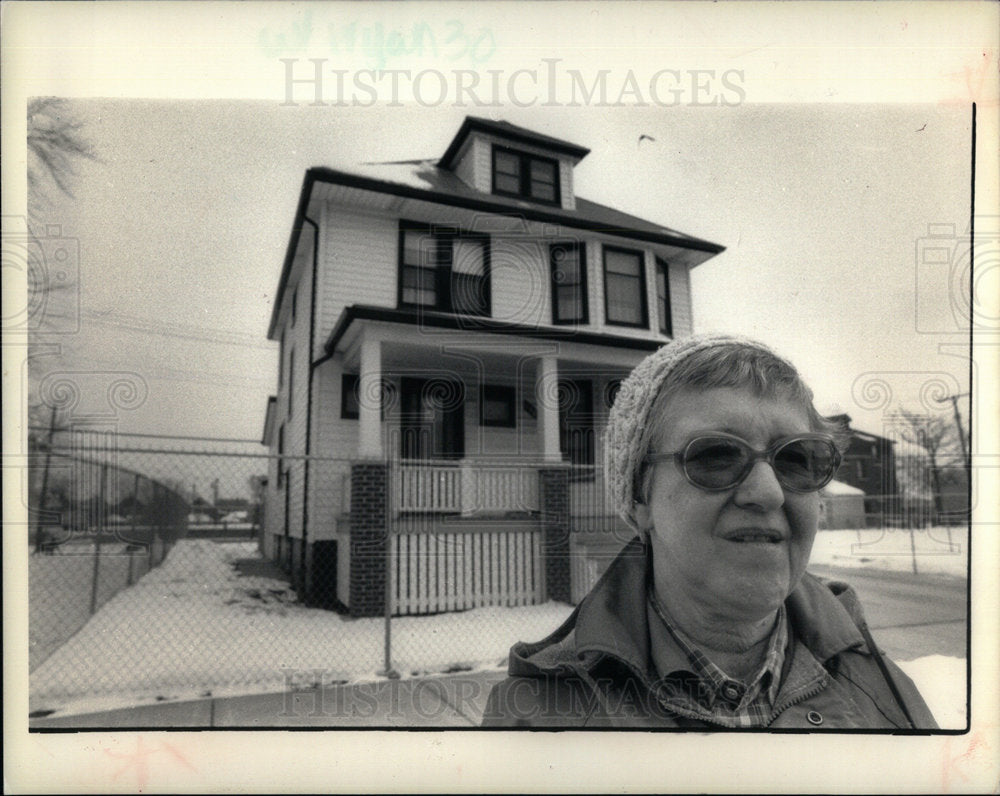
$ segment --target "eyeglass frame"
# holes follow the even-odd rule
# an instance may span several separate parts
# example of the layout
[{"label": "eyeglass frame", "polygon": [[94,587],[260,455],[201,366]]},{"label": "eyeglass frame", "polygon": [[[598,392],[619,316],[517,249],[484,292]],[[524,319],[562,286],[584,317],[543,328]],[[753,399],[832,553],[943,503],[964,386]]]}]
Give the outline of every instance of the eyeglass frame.
[{"label": "eyeglass frame", "polygon": [[[669,453],[648,453],[643,460],[645,464],[654,464],[666,461],[672,461],[676,463],[688,482],[697,488],[710,492],[721,492],[736,488],[744,482],[758,461],[764,460],[770,465],[780,486],[787,491],[799,494],[809,494],[820,490],[832,481],[842,462],[842,454],[836,445],[832,436],[821,433],[803,433],[784,436],[774,441],[766,450],[756,450],[745,440],[738,436],[724,432],[707,432],[698,434],[689,440],[681,450]],[[742,473],[734,483],[720,487],[710,487],[696,482],[687,471],[686,462],[686,454],[691,445],[702,439],[723,439],[735,441],[750,452],[750,456]],[[786,485],[774,464],[774,458],[778,451],[790,443],[801,440],[816,440],[828,443],[833,452],[833,464],[829,475],[817,486],[807,489],[799,489]]]}]

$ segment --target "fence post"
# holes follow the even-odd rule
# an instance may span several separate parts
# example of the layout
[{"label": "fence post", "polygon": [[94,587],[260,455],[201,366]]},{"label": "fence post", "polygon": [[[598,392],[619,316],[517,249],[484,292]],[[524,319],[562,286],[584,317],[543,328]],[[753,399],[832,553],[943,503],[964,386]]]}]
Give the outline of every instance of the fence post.
[{"label": "fence post", "polygon": [[136,534],[137,530],[136,520],[138,512],[139,490],[139,485],[140,481],[139,474],[135,472],[134,477],[133,495],[132,514],[132,537],[131,541],[134,543],[138,538]]},{"label": "fence post", "polygon": [[54,405],[52,409],[45,461],[37,511],[35,522],[35,535],[36,537],[35,548],[36,553],[41,552],[42,546],[41,524],[46,502],[53,439],[56,423],[56,414],[57,410]]},{"label": "fence post", "polygon": [[90,610],[92,616],[97,610],[98,587],[101,549],[101,535],[103,531],[103,522],[101,516],[104,510],[104,502],[106,498],[107,478],[107,464],[103,463],[101,467],[99,494],[97,509],[98,519],[96,529],[92,583]]},{"label": "fence post", "polygon": [[385,616],[384,647],[384,670],[379,673],[390,679],[399,679],[400,675],[392,666],[391,631],[392,615],[394,607],[393,593],[394,587],[394,540],[392,516],[392,473],[393,465],[388,465],[389,475],[385,480],[385,499],[384,503],[386,510],[385,533],[386,537],[385,552],[385,584],[384,607]]}]

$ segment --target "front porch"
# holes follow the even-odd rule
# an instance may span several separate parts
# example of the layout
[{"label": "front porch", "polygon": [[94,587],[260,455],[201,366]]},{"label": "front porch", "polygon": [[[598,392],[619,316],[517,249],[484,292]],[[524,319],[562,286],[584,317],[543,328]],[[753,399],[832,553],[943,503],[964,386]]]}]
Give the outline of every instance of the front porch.
[{"label": "front porch", "polygon": [[334,479],[317,477],[309,482],[328,492],[314,499],[325,514],[310,510],[310,539],[336,545],[336,601],[356,616],[383,616],[389,599],[393,614],[427,613],[495,605],[521,605],[554,600],[574,602],[601,570],[591,553],[620,549],[630,536],[605,500],[601,437],[618,384],[644,355],[649,340],[603,342],[566,328],[557,339],[540,340],[491,328],[460,329],[398,323],[394,320],[358,317],[331,336],[327,364],[323,364],[319,450],[336,450],[347,459]]},{"label": "front porch", "polygon": [[605,502],[601,468],[536,462],[406,461],[355,463],[343,481],[348,512],[338,521],[338,599],[355,616],[382,616],[388,597],[394,615],[414,615],[492,606],[534,605],[551,600],[577,603],[632,534]]}]

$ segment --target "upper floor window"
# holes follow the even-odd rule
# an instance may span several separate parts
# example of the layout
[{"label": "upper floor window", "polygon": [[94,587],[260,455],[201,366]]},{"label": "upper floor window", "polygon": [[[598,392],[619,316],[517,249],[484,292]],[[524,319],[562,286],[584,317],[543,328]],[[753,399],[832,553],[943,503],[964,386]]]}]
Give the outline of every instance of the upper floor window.
[{"label": "upper floor window", "polygon": [[552,290],[552,315],[554,324],[577,323],[588,323],[588,315],[585,248],[582,243],[559,243],[550,246],[550,263]]},{"label": "upper floor window", "polygon": [[604,247],[604,260],[605,307],[607,323],[624,326],[641,327],[648,327],[648,314],[643,252],[611,247]]},{"label": "upper floor window", "polygon": [[672,325],[669,282],[669,268],[666,262],[658,258],[656,258],[656,267],[657,311],[658,315],[660,332],[668,336],[672,336]]},{"label": "upper floor window", "polygon": [[284,469],[285,461],[282,457],[284,453],[284,447],[285,427],[283,422],[279,428],[278,441],[277,480],[277,487],[280,489],[283,485],[285,478],[285,474]]},{"label": "upper floor window", "polygon": [[292,348],[289,354],[288,379],[289,383],[288,396],[288,417],[292,417],[294,389],[294,373],[295,355],[294,348]]},{"label": "upper floor window", "polygon": [[400,230],[399,303],[403,306],[417,306],[441,311],[475,315],[490,315],[489,252],[489,237],[484,235],[405,222],[401,222]]},{"label": "upper floor window", "polygon": [[500,147],[494,146],[492,163],[493,193],[497,194],[520,197],[551,204],[560,204],[559,166],[556,160]]},{"label": "upper floor window", "polygon": [[284,380],[285,349],[285,334],[283,330],[280,338],[279,359],[279,374],[278,384],[279,388],[283,386]]}]

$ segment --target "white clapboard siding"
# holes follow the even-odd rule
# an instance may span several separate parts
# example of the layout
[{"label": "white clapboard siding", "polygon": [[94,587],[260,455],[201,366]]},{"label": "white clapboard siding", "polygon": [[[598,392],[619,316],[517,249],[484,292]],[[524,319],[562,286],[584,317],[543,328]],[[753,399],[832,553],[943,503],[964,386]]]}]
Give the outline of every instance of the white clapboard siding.
[{"label": "white clapboard siding", "polygon": [[477,532],[402,532],[393,536],[394,613],[399,616],[461,610],[493,605],[513,607],[544,602],[542,577],[541,534],[539,530],[501,530]]}]

